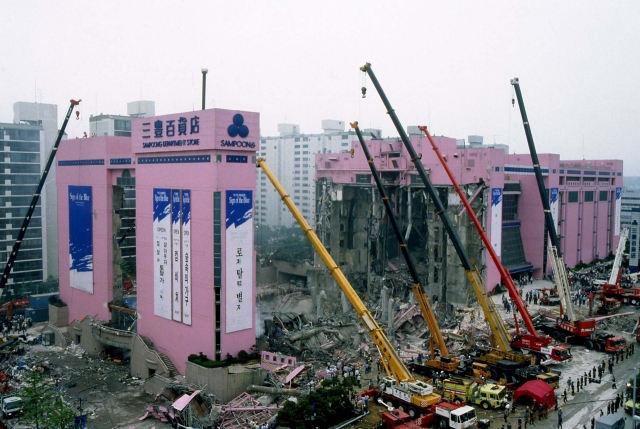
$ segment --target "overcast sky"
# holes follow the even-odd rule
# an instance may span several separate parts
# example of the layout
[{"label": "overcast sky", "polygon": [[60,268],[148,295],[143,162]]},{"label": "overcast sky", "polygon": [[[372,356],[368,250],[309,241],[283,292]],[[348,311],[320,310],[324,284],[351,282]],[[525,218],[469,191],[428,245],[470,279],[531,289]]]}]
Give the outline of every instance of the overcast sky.
[{"label": "overcast sky", "polygon": [[207,106],[261,112],[261,135],[277,136],[277,123],[299,123],[302,133],[321,133],[321,119],[359,120],[361,127],[382,128],[384,137],[398,135],[371,83],[367,80],[368,98],[361,99],[363,76],[358,67],[369,61],[404,126],[429,124],[432,134],[464,139],[471,134],[483,135],[486,143],[508,143],[511,152],[528,153],[519,111],[510,104],[514,94],[509,79],[518,76],[538,152],[560,153],[562,159],[625,159],[624,175],[640,175],[640,2],[634,1],[260,1],[108,1],[96,2],[3,2],[0,29],[0,122],[13,120],[12,104],[17,100],[58,104],[60,124],[72,98],[81,98],[81,120],[70,122],[67,131],[72,138],[88,130],[89,114],[126,114],[126,102],[142,99],[155,101],[157,115],[201,109],[201,67],[208,67]]}]

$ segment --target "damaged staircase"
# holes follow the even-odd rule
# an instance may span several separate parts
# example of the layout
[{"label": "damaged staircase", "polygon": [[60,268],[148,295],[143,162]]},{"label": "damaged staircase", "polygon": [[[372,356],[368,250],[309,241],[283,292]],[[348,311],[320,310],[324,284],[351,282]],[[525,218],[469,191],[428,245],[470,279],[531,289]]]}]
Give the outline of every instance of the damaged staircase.
[{"label": "damaged staircase", "polygon": [[169,378],[173,378],[178,375],[180,375],[179,371],[176,368],[167,355],[159,352],[155,347],[150,339],[141,335],[139,336],[150,351],[154,352],[162,361],[169,373]]}]

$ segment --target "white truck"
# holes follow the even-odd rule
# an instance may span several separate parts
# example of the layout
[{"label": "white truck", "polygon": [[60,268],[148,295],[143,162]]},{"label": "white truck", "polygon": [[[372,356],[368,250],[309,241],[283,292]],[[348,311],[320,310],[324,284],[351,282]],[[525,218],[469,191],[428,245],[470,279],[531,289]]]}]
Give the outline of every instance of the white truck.
[{"label": "white truck", "polygon": [[23,413],[23,403],[22,398],[15,396],[7,397],[2,399],[0,407],[4,418],[12,418],[17,416]]}]

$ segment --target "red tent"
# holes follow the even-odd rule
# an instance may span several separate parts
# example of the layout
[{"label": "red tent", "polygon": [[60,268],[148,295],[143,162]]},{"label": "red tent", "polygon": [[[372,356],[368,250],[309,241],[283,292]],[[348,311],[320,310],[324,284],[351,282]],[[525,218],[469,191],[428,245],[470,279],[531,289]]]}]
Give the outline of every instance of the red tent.
[{"label": "red tent", "polygon": [[542,404],[547,408],[552,408],[555,404],[554,388],[542,380],[533,380],[525,383],[514,392],[514,401],[516,404],[531,405],[535,399],[537,404]]}]

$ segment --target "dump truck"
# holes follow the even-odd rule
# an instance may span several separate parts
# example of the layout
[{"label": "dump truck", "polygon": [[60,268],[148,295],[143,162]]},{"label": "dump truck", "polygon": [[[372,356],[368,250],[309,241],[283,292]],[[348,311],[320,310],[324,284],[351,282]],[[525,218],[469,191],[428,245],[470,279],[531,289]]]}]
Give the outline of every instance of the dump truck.
[{"label": "dump truck", "polygon": [[470,379],[458,378],[448,378],[443,381],[443,396],[449,399],[455,403],[457,401],[469,404],[481,405],[485,410],[490,409],[497,409],[502,407],[504,403],[503,400],[507,393],[507,388],[498,384],[488,383],[480,384]]}]

